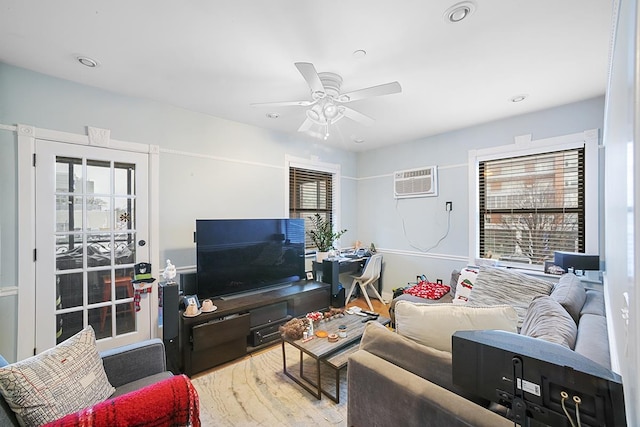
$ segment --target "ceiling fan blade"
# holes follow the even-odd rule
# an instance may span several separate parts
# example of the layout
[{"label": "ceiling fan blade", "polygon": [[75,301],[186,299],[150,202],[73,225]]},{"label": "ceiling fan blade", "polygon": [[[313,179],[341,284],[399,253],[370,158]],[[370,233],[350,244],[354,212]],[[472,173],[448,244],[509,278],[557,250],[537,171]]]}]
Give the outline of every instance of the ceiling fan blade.
[{"label": "ceiling fan blade", "polygon": [[306,100],[302,101],[287,101],[277,102],[257,103],[253,103],[249,105],[256,107],[261,107],[265,106],[270,107],[293,106],[309,106],[314,104],[318,101],[309,101]]},{"label": "ceiling fan blade", "polygon": [[336,99],[339,102],[348,102],[362,99],[370,97],[399,93],[402,91],[400,84],[396,81],[397,82],[388,83],[358,90],[342,94]]},{"label": "ceiling fan blade", "polygon": [[325,89],[315,68],[312,63],[301,62],[297,62],[295,65],[306,81],[311,89],[312,93],[318,92],[325,93]]},{"label": "ceiling fan blade", "polygon": [[350,119],[362,124],[366,126],[372,126],[376,121],[372,118],[357,111],[347,107],[340,107],[344,116]]},{"label": "ceiling fan blade", "polygon": [[314,123],[308,118],[305,119],[305,120],[300,127],[299,126],[298,132],[305,132],[309,130],[312,126]]}]

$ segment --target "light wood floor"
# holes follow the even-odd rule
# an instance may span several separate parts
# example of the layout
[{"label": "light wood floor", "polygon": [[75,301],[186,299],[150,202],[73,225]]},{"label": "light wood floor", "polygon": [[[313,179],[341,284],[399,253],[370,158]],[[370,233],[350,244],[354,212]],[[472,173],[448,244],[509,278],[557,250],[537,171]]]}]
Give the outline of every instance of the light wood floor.
[{"label": "light wood floor", "polygon": [[[385,304],[380,301],[374,297],[370,297],[371,302],[373,306],[374,312],[378,313],[383,316],[389,317],[389,304]],[[370,310],[364,297],[358,297],[360,298],[350,300],[352,301],[346,306],[348,307],[353,306],[357,306],[365,310]]]}]

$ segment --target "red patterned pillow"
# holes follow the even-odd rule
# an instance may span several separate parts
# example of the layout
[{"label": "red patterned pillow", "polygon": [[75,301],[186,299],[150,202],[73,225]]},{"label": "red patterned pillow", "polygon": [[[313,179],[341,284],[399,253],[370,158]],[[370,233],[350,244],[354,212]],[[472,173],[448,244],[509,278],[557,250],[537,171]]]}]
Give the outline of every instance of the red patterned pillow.
[{"label": "red patterned pillow", "polygon": [[440,299],[450,291],[450,286],[438,283],[431,283],[426,281],[422,281],[417,284],[409,288],[404,290],[404,293],[423,298],[435,300]]}]

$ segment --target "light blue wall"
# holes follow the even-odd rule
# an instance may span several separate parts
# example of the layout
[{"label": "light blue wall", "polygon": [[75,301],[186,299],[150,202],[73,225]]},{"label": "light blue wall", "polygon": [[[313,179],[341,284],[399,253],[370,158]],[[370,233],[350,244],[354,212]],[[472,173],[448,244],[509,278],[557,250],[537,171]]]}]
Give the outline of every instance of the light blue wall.
[{"label": "light blue wall", "polygon": [[[317,144],[302,142],[293,137],[193,112],[152,101],[124,96],[50,77],[0,63],[0,124],[10,125],[20,123],[48,129],[85,134],[87,126],[110,129],[112,139],[160,145],[160,259],[170,258],[178,266],[195,264],[195,247],[192,241],[195,219],[205,217],[278,217],[284,214],[286,171],[283,163],[286,154],[306,159],[316,155],[321,162],[340,164],[342,174],[341,227],[350,230],[341,240],[344,246],[358,239],[368,246],[372,242],[385,253],[384,290],[388,292],[423,273],[431,279],[441,278],[447,281],[451,270],[463,266],[468,255],[468,197],[467,150],[510,144],[515,136],[532,133],[535,140],[602,127],[604,97],[472,127],[444,134],[357,154]],[[395,201],[392,191],[392,171],[438,164],[439,170],[439,197]],[[0,286],[15,286],[16,254],[5,255],[15,246],[15,237],[5,240],[4,230],[16,230],[15,205],[0,209],[1,248]],[[2,169],[2,200],[16,200],[15,170]],[[0,131],[0,154],[4,162],[15,158],[15,138],[11,132]],[[437,247],[427,253],[423,250],[436,244],[448,229],[445,201],[453,201],[449,234]],[[1,328],[0,343],[16,341],[4,332]],[[16,313],[5,313],[11,322]]]},{"label": "light blue wall", "polygon": [[[431,281],[440,278],[448,282],[451,270],[465,266],[469,253],[469,231],[468,150],[513,144],[516,136],[530,134],[534,140],[581,132],[588,129],[603,129],[604,96],[585,101],[498,121],[487,123],[385,148],[363,152],[358,157],[358,200],[359,216],[358,238],[365,243],[374,242],[385,254],[384,288],[388,293],[393,288],[405,285],[419,274],[426,274]],[[439,170],[439,196],[433,197],[397,200],[393,198],[393,171],[437,165]],[[446,201],[453,201],[450,229],[446,238],[435,248],[427,252],[447,231]]]},{"label": "light blue wall", "polygon": [[[293,137],[147,100],[129,97],[51,77],[0,63],[0,125],[26,124],[41,128],[86,135],[86,126],[111,129],[111,139],[160,145],[160,243],[160,260],[170,258],[176,266],[195,266],[195,247],[193,240],[196,218],[285,217],[285,186],[289,176],[284,163],[286,154],[307,160],[314,156],[320,162],[340,165],[342,177],[341,207],[341,226],[350,230],[343,241],[354,241],[356,227],[356,154],[333,148],[321,143],[302,142]],[[4,202],[0,208],[0,227],[2,242],[0,249],[0,287],[16,286],[17,256],[15,252],[16,206],[17,183],[15,175],[16,155],[16,139],[13,132],[0,129],[0,194]],[[15,311],[3,312],[0,342],[0,353],[6,354],[8,359],[15,357],[15,338],[5,331],[15,331]],[[14,297],[1,298],[15,304]]]}]

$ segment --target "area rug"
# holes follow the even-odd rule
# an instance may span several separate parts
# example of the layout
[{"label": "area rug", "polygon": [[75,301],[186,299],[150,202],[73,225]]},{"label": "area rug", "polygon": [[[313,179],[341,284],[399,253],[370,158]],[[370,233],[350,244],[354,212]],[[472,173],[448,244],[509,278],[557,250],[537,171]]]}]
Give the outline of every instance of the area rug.
[{"label": "area rug", "polygon": [[[347,426],[347,408],[346,371],[341,372],[340,403],[336,404],[325,396],[318,400],[283,373],[282,349],[279,344],[268,350],[254,354],[220,369],[191,379],[200,397],[200,415],[202,426],[301,426]],[[287,346],[287,370],[297,374],[299,369],[299,353],[292,346]],[[321,370],[323,387],[335,393],[335,374],[324,366]],[[315,363],[305,355],[303,368],[306,376],[315,377]]]}]

